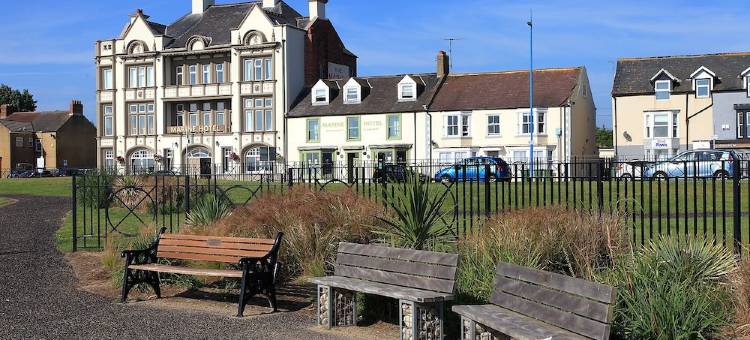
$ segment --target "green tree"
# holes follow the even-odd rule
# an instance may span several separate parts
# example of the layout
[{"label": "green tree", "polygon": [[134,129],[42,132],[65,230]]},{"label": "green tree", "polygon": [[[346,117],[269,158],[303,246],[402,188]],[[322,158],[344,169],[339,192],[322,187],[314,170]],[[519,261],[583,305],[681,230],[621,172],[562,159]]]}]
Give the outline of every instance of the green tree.
[{"label": "green tree", "polygon": [[19,111],[35,111],[37,106],[36,105],[36,101],[31,93],[26,89],[22,91],[14,89],[7,85],[3,84],[0,87],[0,105],[4,104],[8,104],[12,105]]},{"label": "green tree", "polygon": [[599,148],[613,148],[613,131],[604,127],[600,127],[602,128],[597,128],[596,133],[596,141]]}]

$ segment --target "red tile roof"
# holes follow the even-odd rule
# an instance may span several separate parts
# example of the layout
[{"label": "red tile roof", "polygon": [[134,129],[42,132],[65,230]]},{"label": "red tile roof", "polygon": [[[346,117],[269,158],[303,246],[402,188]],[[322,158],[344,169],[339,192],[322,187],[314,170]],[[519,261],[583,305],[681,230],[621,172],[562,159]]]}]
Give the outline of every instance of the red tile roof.
[{"label": "red tile roof", "polygon": [[[463,110],[529,108],[529,90],[528,71],[509,71],[507,72],[471,74],[450,74],[436,95],[429,110],[435,111],[454,111]],[[534,107],[558,107],[565,104],[575,88],[583,71],[582,67],[576,68],[544,69],[534,70]]]}]

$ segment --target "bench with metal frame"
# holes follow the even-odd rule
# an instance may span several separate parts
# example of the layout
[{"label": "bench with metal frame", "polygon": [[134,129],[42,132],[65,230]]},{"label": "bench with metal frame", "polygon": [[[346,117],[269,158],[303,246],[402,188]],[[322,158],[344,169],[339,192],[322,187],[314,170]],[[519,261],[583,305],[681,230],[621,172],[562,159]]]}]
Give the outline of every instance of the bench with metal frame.
[{"label": "bench with metal frame", "polygon": [[383,246],[339,243],[334,276],[309,279],[309,282],[317,284],[317,324],[328,328],[336,326],[355,326],[357,322],[357,310],[355,292],[383,296],[398,300],[401,339],[417,340],[418,339],[443,339],[443,324],[444,302],[453,299],[458,255],[444,253],[393,248]]},{"label": "bench with metal frame", "polygon": [[488,305],[471,305],[453,306],[452,310],[461,316],[461,340],[486,339],[490,340],[501,339],[608,339],[616,295],[616,291],[613,287],[567,276],[505,263],[501,263],[497,267],[493,294]]},{"label": "bench with metal frame", "polygon": [[[162,228],[149,248],[142,250],[128,250],[121,253],[126,260],[120,302],[125,303],[130,289],[138,284],[146,284],[152,287],[157,296],[161,297],[159,273],[232,278],[241,279],[239,303],[237,316],[241,317],[248,301],[255,295],[260,294],[265,295],[273,312],[277,310],[275,281],[279,268],[278,255],[283,234],[278,232],[276,239],[267,239],[165,234],[166,228]],[[168,260],[213,262],[226,264],[229,268],[223,269],[205,269],[160,263],[162,259]]]}]

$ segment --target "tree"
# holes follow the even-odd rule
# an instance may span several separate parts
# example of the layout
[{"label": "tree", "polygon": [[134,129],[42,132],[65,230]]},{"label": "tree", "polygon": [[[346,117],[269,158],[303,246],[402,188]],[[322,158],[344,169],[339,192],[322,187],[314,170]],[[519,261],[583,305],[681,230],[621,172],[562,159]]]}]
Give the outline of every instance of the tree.
[{"label": "tree", "polygon": [[19,111],[35,111],[37,106],[33,96],[27,89],[24,89],[23,92],[12,88],[8,85],[2,84],[0,87],[0,105],[5,104],[9,104],[15,107]]},{"label": "tree", "polygon": [[613,131],[604,127],[600,127],[602,128],[597,128],[596,133],[596,140],[598,148],[613,148]]}]

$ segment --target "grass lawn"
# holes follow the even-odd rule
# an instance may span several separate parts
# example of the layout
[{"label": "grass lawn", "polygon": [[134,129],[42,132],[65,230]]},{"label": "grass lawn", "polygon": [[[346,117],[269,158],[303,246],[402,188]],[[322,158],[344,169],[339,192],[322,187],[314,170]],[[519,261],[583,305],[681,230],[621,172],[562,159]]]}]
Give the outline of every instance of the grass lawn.
[{"label": "grass lawn", "polygon": [[40,178],[18,179],[0,179],[0,195],[23,195],[46,196],[67,197],[71,196],[71,177],[53,177],[51,178]]}]

